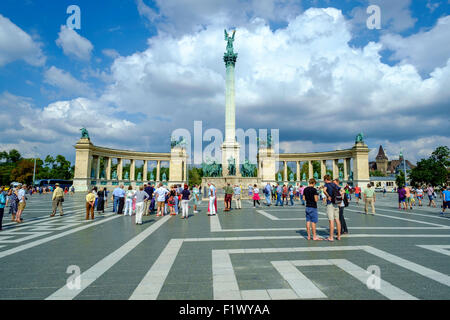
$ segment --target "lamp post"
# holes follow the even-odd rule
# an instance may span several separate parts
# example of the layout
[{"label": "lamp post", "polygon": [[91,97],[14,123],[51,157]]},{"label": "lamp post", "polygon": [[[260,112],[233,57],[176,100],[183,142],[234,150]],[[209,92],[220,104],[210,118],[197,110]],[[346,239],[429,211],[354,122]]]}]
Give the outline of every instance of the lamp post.
[{"label": "lamp post", "polygon": [[33,177],[33,189],[35,185],[35,181],[36,165],[36,146],[34,146],[33,149],[35,151],[34,154],[34,162]]},{"label": "lamp post", "polygon": [[405,159],[403,155],[403,153],[401,150],[400,154],[400,158],[403,158],[404,173],[405,181],[405,186],[407,186],[406,168],[406,163]]}]

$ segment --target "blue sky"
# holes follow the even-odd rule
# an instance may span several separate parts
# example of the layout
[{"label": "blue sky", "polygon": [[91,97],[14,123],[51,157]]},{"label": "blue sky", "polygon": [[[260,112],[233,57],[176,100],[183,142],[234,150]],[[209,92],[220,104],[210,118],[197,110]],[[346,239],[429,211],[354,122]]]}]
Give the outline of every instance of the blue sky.
[{"label": "blue sky", "polygon": [[[18,148],[24,155],[61,153],[73,161],[75,144],[81,126],[87,127],[95,144],[137,150],[167,151],[171,132],[179,127],[192,131],[194,120],[203,120],[205,127],[223,129],[224,69],[221,55],[225,47],[222,28],[237,28],[236,50],[240,53],[236,68],[237,127],[245,128],[280,128],[280,148],[287,152],[323,151],[351,147],[355,134],[364,131],[369,147],[377,150],[382,143],[389,157],[395,157],[402,147],[406,156],[414,161],[427,156],[437,145],[448,144],[449,72],[450,45],[441,40],[450,37],[450,1],[372,0],[335,1],[319,0],[274,0],[258,1],[178,0],[45,1],[31,0],[24,1],[2,0],[0,4],[0,67],[0,108],[5,115],[0,130],[0,149]],[[68,16],[66,8],[74,4],[81,8],[81,30],[63,30]],[[371,3],[381,7],[381,30],[368,30],[366,9]],[[274,47],[262,44],[261,39],[271,41]],[[129,139],[130,134],[142,139]]]}]

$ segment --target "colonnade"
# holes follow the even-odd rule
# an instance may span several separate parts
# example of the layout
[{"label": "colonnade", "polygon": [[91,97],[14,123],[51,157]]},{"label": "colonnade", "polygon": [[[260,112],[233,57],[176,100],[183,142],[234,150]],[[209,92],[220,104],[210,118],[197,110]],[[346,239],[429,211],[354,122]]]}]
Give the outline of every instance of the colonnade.
[{"label": "colonnade", "polygon": [[[171,183],[183,183],[187,181],[187,157],[185,149],[178,147],[172,148],[170,153],[139,152],[126,150],[120,150],[94,146],[91,142],[89,138],[81,138],[75,146],[76,154],[74,181],[74,186],[77,191],[85,191],[99,182],[106,187],[111,187],[119,184],[119,183],[139,185],[143,182],[150,181],[147,176],[150,161],[156,162],[156,175],[152,182],[161,182],[161,162],[169,162],[169,176],[165,178]],[[142,169],[143,173],[141,178],[137,180],[136,173],[136,161],[142,161],[143,165]],[[129,176],[125,180],[124,169],[124,163],[129,159],[130,165]],[[116,172],[117,176],[113,176],[113,159],[117,159],[117,167]],[[105,175],[103,177],[101,173],[103,159]]]},{"label": "colonnade", "polygon": [[[331,161],[332,165],[332,176],[346,182],[363,185],[370,181],[369,173],[368,160],[369,148],[362,142],[355,142],[355,145],[350,149],[310,153],[286,153],[280,154],[274,153],[274,150],[270,148],[260,148],[258,155],[258,178],[265,182],[276,182],[278,169],[276,162],[282,163],[283,181],[289,181],[288,172],[288,162],[295,162],[296,181],[299,182],[314,178],[313,162],[316,161],[320,163],[320,176],[318,171],[315,179],[323,182],[323,177],[327,171],[327,161]],[[303,179],[301,175],[301,163],[308,163],[308,171],[307,178]],[[342,160],[343,165],[342,178],[339,177],[339,164]]]},{"label": "colonnade", "polygon": [[[323,180],[323,176],[327,173],[327,160],[318,159],[316,160],[293,160],[295,161],[287,160],[280,160],[283,164],[283,181],[289,181],[288,172],[288,162],[296,162],[296,181],[302,181],[304,180],[301,174],[302,163],[308,163],[308,172],[306,176],[306,180],[313,178],[315,178],[319,180]],[[339,170],[339,165],[340,160],[343,160],[343,172],[341,180],[345,181],[349,181],[352,170],[351,169],[351,162],[352,158],[345,158],[343,159],[335,159],[331,160],[332,164],[332,175],[333,179],[340,177]],[[320,172],[314,172],[313,162],[320,162]],[[317,178],[315,177],[315,173],[317,173]]]}]

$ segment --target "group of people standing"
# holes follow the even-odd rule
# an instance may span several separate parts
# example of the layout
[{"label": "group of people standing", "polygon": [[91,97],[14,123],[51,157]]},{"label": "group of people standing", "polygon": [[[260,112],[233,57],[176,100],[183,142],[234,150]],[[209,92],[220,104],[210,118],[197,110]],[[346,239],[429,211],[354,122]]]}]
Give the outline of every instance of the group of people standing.
[{"label": "group of people standing", "polygon": [[5,208],[9,205],[9,213],[11,216],[11,221],[21,224],[23,221],[22,215],[26,207],[27,201],[28,188],[26,184],[20,184],[16,187],[12,187],[6,191],[4,186],[0,186],[0,230],[2,230],[2,224],[4,213]]},{"label": "group of people standing", "polygon": [[[430,183],[428,186],[416,186],[418,187],[401,186],[397,189],[398,197],[398,209],[407,211],[408,209],[412,210],[414,206],[423,206],[424,198],[425,193],[429,201],[428,206],[436,208],[437,207],[435,199],[437,199],[437,195],[436,191]],[[444,215],[446,209],[450,207],[450,186],[444,186],[441,191],[441,196],[443,200],[442,210],[439,215]]]},{"label": "group of people standing", "polygon": [[[349,233],[344,216],[344,208],[349,205],[349,198],[344,189],[339,186],[339,179],[330,180],[332,179],[329,175],[325,175],[324,178],[325,184],[323,190],[326,199],[327,215],[329,222],[329,234],[328,241],[334,241],[334,223],[336,226],[337,240],[341,240],[341,235]],[[317,237],[316,229],[316,225],[318,221],[318,213],[317,204],[319,200],[319,193],[315,186],[316,184],[316,179],[309,179],[309,186],[303,190],[303,199],[306,203],[305,213],[306,215],[306,221],[307,239],[310,240],[312,235],[312,240],[323,240]]]},{"label": "group of people standing", "polygon": [[[128,215],[129,216],[136,215],[136,224],[142,224],[142,217],[150,214],[151,212],[156,211],[157,218],[166,215],[164,214],[177,215],[181,210],[183,219],[189,218],[189,202],[194,199],[194,213],[197,213],[197,206],[200,200],[200,192],[198,186],[193,186],[190,191],[188,186],[172,185],[170,189],[160,183],[156,189],[151,183],[139,186],[135,191],[131,185],[125,190],[124,184],[119,186],[113,190],[111,199],[113,203],[113,213]],[[106,188],[98,193],[95,186],[86,197],[86,219],[94,219],[94,209],[103,212],[107,204],[108,192]]]}]

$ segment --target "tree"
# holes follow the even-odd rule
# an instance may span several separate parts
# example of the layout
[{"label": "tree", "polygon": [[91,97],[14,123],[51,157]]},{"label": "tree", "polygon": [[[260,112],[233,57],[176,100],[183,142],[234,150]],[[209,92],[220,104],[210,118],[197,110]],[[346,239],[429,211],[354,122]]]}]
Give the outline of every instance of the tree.
[{"label": "tree", "polygon": [[71,164],[65,157],[61,155],[57,155],[55,159],[51,174],[52,178],[68,180],[72,178],[71,169]]},{"label": "tree", "polygon": [[418,162],[416,167],[410,171],[410,175],[411,183],[415,185],[426,184],[431,184],[434,186],[445,184],[448,180],[448,167],[450,163],[450,149],[445,146],[441,146],[436,149],[428,159],[423,159]]},{"label": "tree", "polygon": [[378,170],[373,170],[375,171],[370,171],[370,176],[379,177],[384,177],[387,175],[382,172]]},{"label": "tree", "polygon": [[405,186],[405,176],[403,171],[400,171],[398,175],[396,177],[396,183],[398,187]]},{"label": "tree", "polygon": [[196,185],[200,185],[202,180],[202,170],[203,169],[194,167],[190,169],[188,175],[189,173],[189,185],[191,186]]},{"label": "tree", "polygon": [[450,149],[446,146],[438,146],[432,154],[431,158],[438,163],[445,167],[449,167],[450,165]]},{"label": "tree", "polygon": [[11,163],[15,163],[19,162],[22,158],[21,154],[15,149],[13,149],[9,151],[8,157],[8,161]]},{"label": "tree", "polygon": [[11,173],[10,178],[12,181],[16,181],[22,183],[31,184],[33,176],[34,162],[34,161],[27,159],[22,159],[17,163],[17,167],[12,170]]}]

